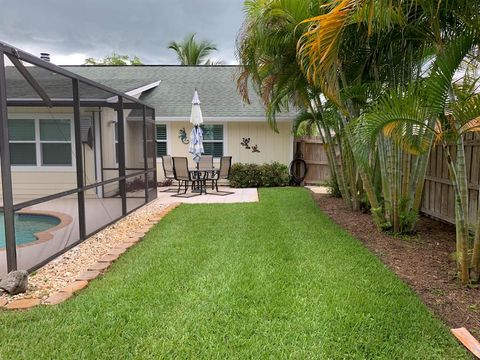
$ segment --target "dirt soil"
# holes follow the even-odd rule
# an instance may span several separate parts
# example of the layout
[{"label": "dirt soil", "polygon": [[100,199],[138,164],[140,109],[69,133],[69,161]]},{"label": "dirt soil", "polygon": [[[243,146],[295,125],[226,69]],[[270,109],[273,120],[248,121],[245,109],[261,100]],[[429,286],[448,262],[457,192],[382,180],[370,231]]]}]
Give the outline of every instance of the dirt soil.
[{"label": "dirt soil", "polygon": [[456,266],[451,254],[455,251],[455,227],[426,217],[421,217],[417,227],[418,233],[411,237],[397,237],[386,234],[377,229],[370,215],[358,212],[352,212],[346,207],[341,199],[322,194],[312,194],[313,198],[321,209],[334,221],[364,243],[366,247],[376,254],[386,266],[392,270],[416,292],[427,306],[451,328],[466,327],[475,337],[480,338],[480,288],[463,288],[456,275]]}]

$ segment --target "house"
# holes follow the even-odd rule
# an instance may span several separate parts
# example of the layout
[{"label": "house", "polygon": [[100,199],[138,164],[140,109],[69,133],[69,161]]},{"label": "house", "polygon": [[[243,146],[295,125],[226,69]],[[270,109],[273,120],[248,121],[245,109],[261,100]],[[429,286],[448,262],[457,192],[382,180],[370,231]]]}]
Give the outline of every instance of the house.
[{"label": "house", "polygon": [[[137,98],[155,109],[155,121],[157,168],[157,178],[162,180],[163,174],[160,156],[166,155],[191,157],[188,151],[189,134],[193,125],[189,123],[192,96],[195,88],[199,91],[204,119],[204,143],[205,153],[218,157],[224,155],[232,156],[233,162],[262,163],[277,161],[288,165],[293,156],[293,136],[291,130],[295,111],[288,112],[278,117],[278,133],[273,132],[266,121],[264,106],[252,90],[251,104],[245,104],[237,91],[235,77],[239,66],[146,66],[64,66],[67,70]],[[34,106],[38,96],[13,67],[7,67],[11,154],[14,197],[18,199],[28,199],[74,188],[76,183],[72,117],[71,108]],[[80,90],[80,96],[87,106],[82,106],[82,143],[86,183],[104,181],[118,174],[118,156],[116,148],[118,142],[117,115],[113,109],[105,106],[96,106],[95,101],[115,101],[111,94],[84,86]],[[141,166],[142,155],[142,110],[125,111],[126,159],[127,174]],[[71,84],[53,73],[33,67],[31,72],[52,99],[60,99],[71,94]],[[112,184],[90,191],[92,196],[110,196],[118,193],[118,185]],[[89,135],[94,144],[87,145]],[[249,139],[249,146],[245,146],[244,139]]]},{"label": "house", "polygon": [[[127,92],[134,89],[143,90],[138,96],[143,101],[155,108],[155,115],[157,142],[158,170],[157,175],[160,180],[163,176],[160,156],[165,155],[192,157],[188,153],[188,140],[192,126],[189,122],[194,89],[198,89],[204,121],[204,143],[205,153],[217,157],[223,155],[232,156],[233,162],[254,163],[265,163],[276,161],[288,165],[293,158],[293,147],[292,122],[296,114],[293,110],[278,117],[278,125],[279,133],[275,133],[266,122],[264,105],[252,89],[251,94],[251,104],[245,104],[237,91],[235,77],[239,71],[239,66],[177,66],[147,65],[145,66],[67,66],[68,70],[96,81]],[[250,139],[250,150],[241,145],[243,138]],[[129,115],[131,120],[139,118],[139,111]],[[186,134],[187,138],[182,140],[182,134]],[[254,152],[253,145],[258,151]]]}]

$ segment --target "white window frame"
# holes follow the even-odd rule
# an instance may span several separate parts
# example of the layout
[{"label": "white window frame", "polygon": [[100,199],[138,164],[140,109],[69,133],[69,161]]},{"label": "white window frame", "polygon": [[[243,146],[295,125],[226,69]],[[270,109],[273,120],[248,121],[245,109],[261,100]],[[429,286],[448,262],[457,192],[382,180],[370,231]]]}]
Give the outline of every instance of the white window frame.
[{"label": "white window frame", "polygon": [[[36,165],[11,165],[13,171],[27,172],[31,171],[54,172],[76,172],[76,163],[74,133],[73,118],[73,114],[62,114],[38,113],[34,114],[22,113],[13,113],[8,115],[8,118],[14,120],[34,120],[35,128],[35,141],[12,140],[11,143],[35,143],[36,155]],[[42,144],[46,144],[49,143],[71,143],[71,165],[42,165]],[[70,141],[48,141],[40,139],[40,120],[70,120]]]}]

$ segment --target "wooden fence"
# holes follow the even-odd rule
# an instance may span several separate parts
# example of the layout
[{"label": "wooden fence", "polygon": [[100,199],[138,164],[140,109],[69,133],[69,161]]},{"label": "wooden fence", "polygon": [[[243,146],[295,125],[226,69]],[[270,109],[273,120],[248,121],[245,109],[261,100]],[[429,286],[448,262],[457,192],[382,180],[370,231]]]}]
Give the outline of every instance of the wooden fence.
[{"label": "wooden fence", "polygon": [[[421,211],[426,214],[433,217],[453,224],[455,220],[453,187],[449,178],[445,154],[441,146],[437,146],[432,149],[426,174]],[[330,171],[326,154],[321,141],[319,137],[302,137],[295,140],[294,152],[300,150],[308,166],[308,173],[304,183],[308,184],[317,184],[327,181],[330,177]],[[470,223],[474,223],[476,212],[478,208],[478,194],[480,187],[480,134],[467,134],[465,140],[465,147],[467,174],[469,186],[469,193]],[[453,146],[450,153],[455,157],[455,149]]]},{"label": "wooden fence", "polygon": [[319,136],[305,137],[295,138],[294,151],[294,156],[300,152],[308,167],[307,177],[303,180],[305,184],[320,184],[330,179],[331,175],[327,156],[321,140]]},{"label": "wooden fence", "polygon": [[[432,149],[426,175],[421,211],[428,215],[451,223],[455,223],[455,214],[454,191],[449,178],[447,164],[445,154],[441,146],[437,146]],[[475,217],[478,205],[478,195],[480,180],[479,176],[480,160],[480,134],[467,134],[465,140],[465,152],[469,194],[469,202],[470,223],[475,222]],[[455,146],[450,149],[452,156],[455,156]]]}]

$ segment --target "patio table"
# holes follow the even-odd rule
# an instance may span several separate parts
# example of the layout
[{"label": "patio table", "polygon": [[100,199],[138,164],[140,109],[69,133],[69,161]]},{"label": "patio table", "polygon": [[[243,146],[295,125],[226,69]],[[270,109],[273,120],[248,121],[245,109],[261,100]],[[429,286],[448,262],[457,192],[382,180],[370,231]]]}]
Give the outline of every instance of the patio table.
[{"label": "patio table", "polygon": [[192,183],[192,192],[199,192],[199,194],[207,194],[207,190],[206,181],[215,177],[218,173],[220,169],[214,168],[204,168],[200,169],[189,170],[191,175]]}]

